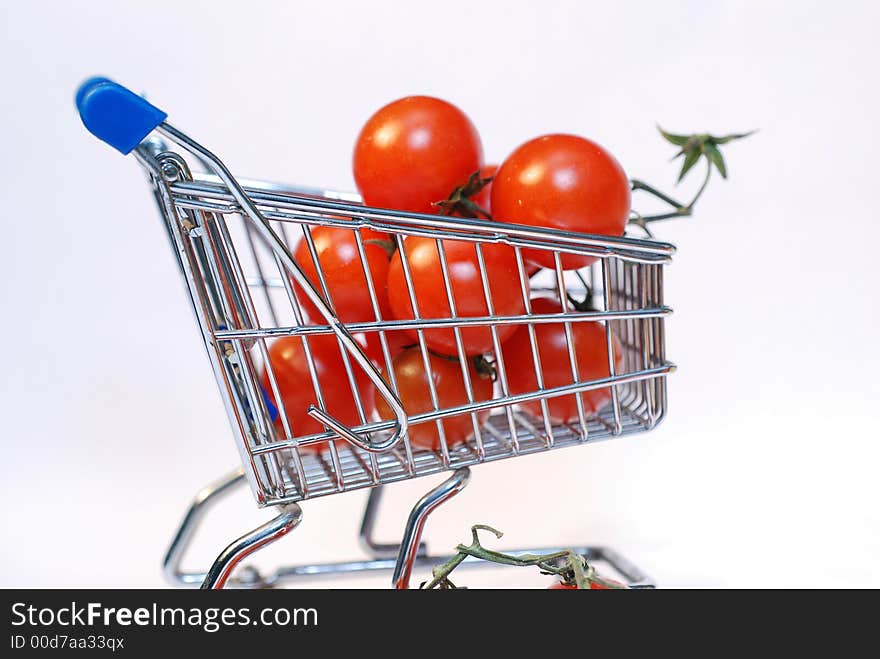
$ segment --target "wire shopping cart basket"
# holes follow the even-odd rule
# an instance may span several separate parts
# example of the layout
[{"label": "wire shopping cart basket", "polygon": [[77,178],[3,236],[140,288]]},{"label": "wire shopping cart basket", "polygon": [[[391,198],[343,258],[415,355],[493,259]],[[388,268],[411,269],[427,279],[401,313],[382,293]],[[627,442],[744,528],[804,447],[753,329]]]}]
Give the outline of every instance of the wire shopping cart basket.
[{"label": "wire shopping cart basket", "polygon": [[[136,94],[105,78],[92,78],[82,85],[75,100],[87,130],[124,154],[133,153],[148,174],[240,452],[241,467],[198,493],[166,555],[165,574],[173,583],[206,587],[275,585],[285,579],[340,572],[394,569],[393,585],[406,588],[413,566],[442,559],[428,556],[420,537],[428,514],[467,485],[471,465],[561,448],[648,430],[660,422],[666,411],[666,376],[675,368],[665,357],[663,320],[672,311],[663,303],[663,269],[674,252],[674,246],[652,240],[589,235],[476,219],[429,215],[366,207],[357,195],[237,179],[215,155],[167,122],[167,115]],[[236,567],[244,557],[290,531],[302,520],[298,501],[371,487],[359,535],[369,560],[280,568],[270,575]],[[414,311],[410,319],[384,315],[368,257],[365,230],[389,236],[394,249],[406,256],[411,236],[434,241],[449,312],[441,317],[420,314],[413,276],[402,257],[405,289]],[[276,518],[229,544],[206,573],[181,571],[181,559],[204,513],[218,497],[247,481],[259,505],[277,507]],[[348,230],[375,318],[366,322],[342,322],[334,308],[313,235],[317,227]],[[383,484],[452,471],[450,477],[423,497],[412,510],[401,542],[387,545],[374,541],[372,532]],[[393,374],[391,341],[399,333],[408,333],[428,374],[432,409],[412,413],[405,409]],[[269,353],[274,342],[292,337],[301,347],[308,373],[301,385],[314,395],[304,423],[302,410],[289,410]],[[469,244],[474,254],[486,309],[484,315],[458,315],[446,249],[449,240]],[[467,397],[465,404],[443,405],[435,390],[426,335],[443,331],[453,339]],[[537,329],[546,324],[564,325],[571,384],[544,386],[543,365],[535,337]],[[317,340],[336,340],[344,373],[337,373],[355,404],[356,414],[333,408],[334,392],[324,391],[313,349]],[[573,333],[581,322],[604,327],[608,374],[598,378],[580,377]],[[476,396],[461,336],[468,331],[483,331],[495,377],[491,397]],[[501,244],[515,256],[515,273],[510,281],[491,282],[484,251]],[[632,584],[645,583],[645,576],[608,549],[579,547],[588,558],[606,560]],[[529,359],[505,361],[502,342],[512,328],[528,334]],[[494,310],[499,285],[521,298],[522,312],[506,316]],[[576,417],[558,420],[549,411],[549,401],[566,396],[576,401]],[[445,423],[453,419],[470,419],[469,437],[463,442],[447,441]],[[523,250],[539,250],[552,255],[555,267],[532,273]],[[531,300],[543,291],[563,301],[561,308],[547,313],[533,310]],[[536,381],[531,391],[512,389],[510,377],[517,369],[529,369]],[[309,277],[291,252],[300,244],[309,251],[318,276]],[[411,441],[412,429],[427,425],[437,430],[433,446]],[[592,391],[611,391],[606,406],[593,410],[585,397]],[[572,254],[589,264],[578,270],[563,270],[562,258]],[[366,391],[391,412],[380,417]],[[588,306],[565,304],[571,297],[584,297]],[[365,345],[377,347],[369,356]]]}]

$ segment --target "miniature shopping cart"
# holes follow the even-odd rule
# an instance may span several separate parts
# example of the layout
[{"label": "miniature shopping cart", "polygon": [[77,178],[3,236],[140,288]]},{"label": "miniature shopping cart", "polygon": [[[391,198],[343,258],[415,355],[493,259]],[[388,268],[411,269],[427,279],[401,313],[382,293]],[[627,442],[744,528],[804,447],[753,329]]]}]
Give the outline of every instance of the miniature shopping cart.
[{"label": "miniature shopping cart", "polygon": [[[658,241],[589,235],[484,220],[419,214],[364,206],[357,195],[237,179],[214,154],[166,122],[166,114],[139,96],[103,77],[83,83],[76,98],[82,121],[92,133],[124,154],[132,152],[147,171],[241,455],[241,468],[202,490],[193,502],[166,556],[165,574],[173,583],[206,587],[275,585],[286,579],[334,573],[391,569],[395,587],[406,588],[414,565],[436,564],[446,558],[429,556],[420,538],[428,514],[466,486],[472,465],[582,444],[652,429],[666,414],[666,376],[675,368],[665,357],[663,320],[672,311],[663,303],[663,270],[675,247]],[[353,230],[363,268],[369,268],[359,228],[388,233],[404,254],[408,235],[435,238],[442,255],[441,238],[474,243],[488,311],[486,317],[458,317],[453,310],[447,267],[440,268],[452,311],[447,318],[421,318],[416,307],[413,320],[382,318],[369,271],[364,273],[377,321],[343,324],[335,314],[318,258],[318,285],[313,284],[290,253],[300,240],[316,255],[311,229],[325,224]],[[415,329],[426,368],[431,369],[422,332],[439,328],[452,329],[460,345],[460,328],[468,326],[490,327],[494,341],[497,378],[493,400],[475,400],[468,386],[469,403],[450,408],[441,407],[431,384],[434,410],[407,415],[392,379],[387,332]],[[395,418],[380,420],[358,402],[359,424],[344,424],[324,402],[313,364],[310,370],[317,399],[307,412],[324,430],[304,435],[290,424],[268,356],[268,344],[279,337],[301,337],[308,355],[308,336],[335,335],[356,400],[358,370],[363,372],[392,411]],[[232,571],[244,557],[291,531],[302,519],[298,501],[370,487],[360,535],[369,559],[343,563],[284,567],[264,576],[251,567]],[[229,544],[206,573],[181,572],[181,558],[210,503],[246,480],[260,506],[273,506],[280,512],[273,520]],[[414,506],[400,544],[376,543],[372,531],[383,485],[444,472],[453,472]],[[513,316],[495,315],[481,249],[494,242],[510,246],[516,254],[518,278],[509,284],[521,290],[526,313]],[[543,322],[566,325],[573,384],[544,388],[534,328]],[[579,379],[571,329],[578,322],[603,321],[609,358],[609,377],[596,380]],[[587,414],[579,394],[577,422],[553,423],[546,409],[548,399],[610,387],[612,402],[597,413]],[[531,333],[533,359],[529,363],[505,364],[498,346],[498,327],[518,323]],[[532,314],[528,298],[543,288],[563,299],[572,294],[589,297],[595,310]],[[588,559],[609,561],[632,585],[647,582],[639,571],[605,548],[577,547]],[[449,445],[443,435],[443,418],[470,415],[475,431],[464,444]],[[421,423],[435,424],[441,441],[435,450],[411,445],[408,428]],[[512,368],[536,369],[536,391],[512,394],[506,377]],[[530,277],[522,250],[542,250],[553,255],[556,267]],[[365,354],[354,334],[377,335],[385,362],[378,367]],[[592,264],[578,271],[563,271],[561,257],[567,254],[595,257]],[[299,286],[321,315],[309,324],[292,287]],[[521,404],[540,401],[542,415],[526,414]],[[261,384],[261,370],[267,370],[272,397]],[[412,278],[405,272],[410,297],[415,302]]]}]

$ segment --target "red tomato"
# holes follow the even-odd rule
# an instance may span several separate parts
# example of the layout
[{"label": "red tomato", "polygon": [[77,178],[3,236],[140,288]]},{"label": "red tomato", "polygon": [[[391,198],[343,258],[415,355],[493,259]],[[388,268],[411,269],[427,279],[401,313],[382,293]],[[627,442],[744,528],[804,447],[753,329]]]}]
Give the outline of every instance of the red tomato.
[{"label": "red tomato", "polygon": [[[408,416],[433,411],[428,377],[420,349],[416,347],[407,349],[394,358],[392,366],[401,401]],[[457,361],[429,354],[429,361],[440,409],[468,404],[461,363]],[[448,448],[463,442],[473,433],[473,423],[470,413],[443,419],[442,423]],[[435,421],[409,426],[409,436],[412,446],[436,450],[440,448],[439,435]],[[490,377],[479,375],[470,362],[468,368],[474,401],[490,400],[493,396],[493,383]],[[394,419],[393,413],[381,396],[376,402],[378,413],[382,419]],[[477,414],[479,424],[484,423],[490,412],[486,411]]]},{"label": "red tomato", "polygon": [[[573,384],[565,327],[563,323],[534,324],[537,349],[539,353],[544,387],[551,388]],[[581,382],[610,377],[605,325],[599,322],[574,322],[570,324],[577,358],[578,375]],[[538,387],[528,328],[523,326],[502,346],[510,392],[515,395],[537,391]],[[548,410],[552,423],[569,423],[578,420],[576,396],[572,394],[547,399]],[[612,400],[610,386],[581,393],[585,413],[588,417],[599,411]],[[558,301],[540,297],[531,300],[532,312],[541,314],[560,313],[562,308]],[[522,409],[535,416],[541,417],[542,413],[540,402],[535,401],[521,404]],[[613,333],[615,363],[617,372],[622,362],[622,345]]]},{"label": "red tomato", "polygon": [[[377,320],[367,289],[367,279],[356,241],[355,229],[320,226],[311,229],[311,234],[336,315],[344,322],[367,322]],[[381,246],[369,241],[389,239],[387,235],[367,229],[360,229],[364,250],[382,317],[386,320],[390,318],[390,308],[388,303],[387,278],[389,263],[389,253]],[[323,294],[315,263],[304,238],[298,243],[294,256],[308,278],[315,286],[319,293]],[[297,298],[311,321],[324,324],[324,318],[299,285],[294,283],[293,288]]]},{"label": "red tomato", "polygon": [[433,203],[447,198],[455,187],[463,185],[469,176],[482,166],[482,148],[479,136],[473,124],[461,110],[440,99],[424,96],[412,96],[397,100],[383,107],[369,119],[357,138],[353,159],[354,179],[366,205],[423,213],[436,214],[439,209]]},{"label": "red tomato", "polygon": [[[451,318],[451,312],[441,271],[440,253],[434,238],[409,237],[404,245],[421,318]],[[457,315],[461,317],[480,317],[489,315],[474,244],[466,241],[443,240],[443,246]],[[483,243],[482,250],[495,315],[517,315],[525,312],[514,250],[508,246]],[[391,309],[397,319],[406,320],[413,319],[414,315],[404,274],[401,254],[399,250],[392,259],[388,277],[388,286]],[[462,344],[467,355],[476,355],[492,350],[493,344],[489,325],[461,328]],[[453,329],[431,329],[423,332],[429,349],[441,354],[457,356],[457,351]],[[497,330],[499,340],[504,341],[517,329],[517,325],[498,325]],[[408,330],[409,335],[415,339],[419,336],[416,330]]]},{"label": "red tomato", "polygon": [[[306,413],[311,404],[318,406],[318,400],[312,382],[301,337],[282,337],[269,346],[269,357],[291,429],[296,437],[323,432],[325,427]],[[359,425],[360,420],[337,339],[332,335],[315,335],[307,338],[326,412],[343,423],[353,426]],[[352,368],[367,420],[369,420],[374,408],[374,385],[352,359]],[[264,368],[261,378],[263,388],[274,405],[280,408],[273,394],[268,375]],[[277,429],[284,432],[280,418],[275,424]],[[316,450],[324,445],[318,444],[304,448]]]},{"label": "red tomato", "polygon": [[[385,331],[385,335],[390,355],[392,359],[403,351],[407,347],[411,346],[416,342],[406,331],[399,330],[397,331]],[[369,332],[364,334],[365,340],[365,352],[369,358],[381,368],[385,368],[385,360],[380,338],[378,332]]]},{"label": "red tomato", "polygon": [[[494,220],[584,233],[621,236],[628,220],[630,207],[630,184],[625,172],[611,154],[592,141],[573,135],[554,134],[536,138],[518,147],[501,166],[492,183],[491,204]],[[527,258],[544,267],[554,268],[553,252],[541,250],[525,250]],[[563,269],[577,269],[595,261],[595,257],[567,254],[562,256]]]}]

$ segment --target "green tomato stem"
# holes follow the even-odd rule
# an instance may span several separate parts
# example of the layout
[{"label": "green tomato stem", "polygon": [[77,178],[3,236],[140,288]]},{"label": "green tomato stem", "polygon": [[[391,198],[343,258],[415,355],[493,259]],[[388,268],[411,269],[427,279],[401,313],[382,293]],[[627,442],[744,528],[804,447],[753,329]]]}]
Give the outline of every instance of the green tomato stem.
[{"label": "green tomato stem", "polygon": [[631,181],[632,189],[645,191],[660,199],[674,208],[674,211],[650,215],[643,215],[637,214],[629,223],[642,227],[650,235],[646,225],[649,223],[681,217],[687,217],[692,215],[694,206],[705,190],[711,177],[712,165],[707,157],[706,175],[700,187],[691,202],[684,205],[656,189],[638,180]]}]

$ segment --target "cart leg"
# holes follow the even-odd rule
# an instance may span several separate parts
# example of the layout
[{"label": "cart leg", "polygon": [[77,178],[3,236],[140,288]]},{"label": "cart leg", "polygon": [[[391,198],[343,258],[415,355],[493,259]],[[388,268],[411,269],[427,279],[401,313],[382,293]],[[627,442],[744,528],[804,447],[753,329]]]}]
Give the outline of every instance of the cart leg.
[{"label": "cart leg", "polygon": [[204,487],[196,495],[192,501],[166,553],[163,563],[163,573],[167,581],[176,586],[195,586],[201,583],[206,576],[204,572],[198,573],[180,571],[180,565],[184,555],[198,527],[207,511],[220,498],[245,482],[243,469],[238,468]]},{"label": "cart leg", "polygon": [[455,471],[452,476],[438,486],[431,490],[418,501],[409,515],[399,550],[392,581],[394,587],[398,589],[408,589],[412,567],[417,555],[421,537],[427,517],[440,505],[448,500],[464,489],[470,478],[470,468],[462,468]]},{"label": "cart leg", "polygon": [[302,518],[302,510],[296,503],[280,506],[282,512],[272,520],[236,540],[224,549],[209,570],[201,586],[202,589],[219,589],[223,588],[231,573],[239,562],[249,555],[282,537],[298,525]]},{"label": "cart leg", "polygon": [[[198,492],[191,503],[166,553],[163,563],[163,575],[172,585],[192,587],[207,583],[219,588],[225,584],[233,568],[244,557],[285,534],[297,525],[301,519],[301,512],[298,506],[287,506],[282,508],[282,513],[266,524],[237,540],[226,548],[208,572],[183,572],[180,567],[183,557],[203,518],[210,508],[222,497],[245,483],[244,471],[238,468],[213,482]],[[262,577],[255,571],[246,578],[246,584],[253,586],[266,585]]]},{"label": "cart leg", "polygon": [[[382,495],[384,490],[384,486],[378,486],[370,489],[359,533],[359,543],[367,554],[376,559],[393,558],[399,554],[400,545],[396,543],[379,543],[374,538],[374,528]],[[420,542],[417,548],[417,556],[425,555],[427,551],[426,543]]]}]

